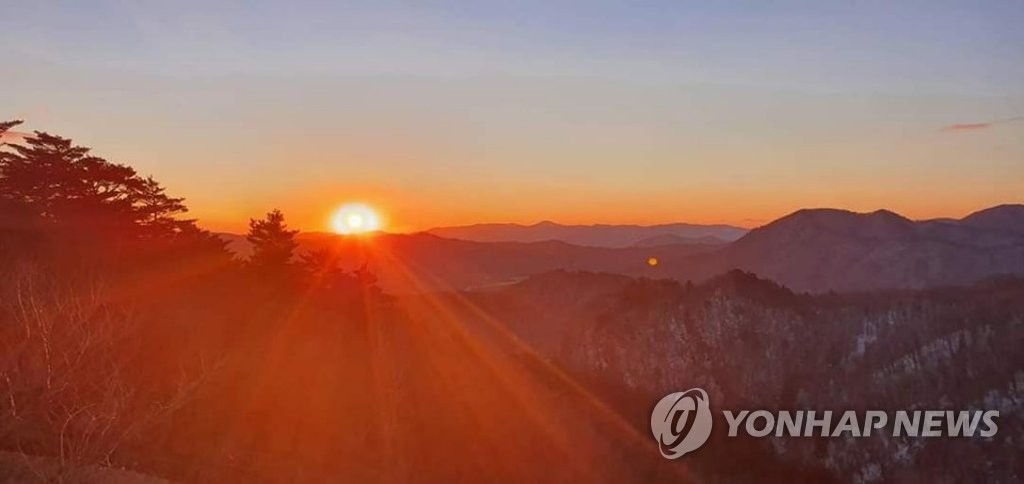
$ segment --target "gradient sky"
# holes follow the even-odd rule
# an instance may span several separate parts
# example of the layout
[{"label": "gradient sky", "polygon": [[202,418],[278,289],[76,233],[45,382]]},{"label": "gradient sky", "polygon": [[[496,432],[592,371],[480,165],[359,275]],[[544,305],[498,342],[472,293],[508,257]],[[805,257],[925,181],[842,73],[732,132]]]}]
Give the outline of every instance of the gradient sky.
[{"label": "gradient sky", "polygon": [[324,231],[332,207],[357,199],[382,208],[395,231],[487,221],[597,223],[720,222],[754,226],[802,207],[838,207],[864,211],[886,207],[916,218],[959,216],[986,206],[1024,199],[1024,1],[602,2],[171,2],[34,0],[0,5],[0,118],[24,118],[26,130],[40,129],[71,137],[112,161],[127,163],[163,182],[172,194],[184,196],[201,225],[216,230],[243,230],[249,218],[280,207],[295,226]]}]

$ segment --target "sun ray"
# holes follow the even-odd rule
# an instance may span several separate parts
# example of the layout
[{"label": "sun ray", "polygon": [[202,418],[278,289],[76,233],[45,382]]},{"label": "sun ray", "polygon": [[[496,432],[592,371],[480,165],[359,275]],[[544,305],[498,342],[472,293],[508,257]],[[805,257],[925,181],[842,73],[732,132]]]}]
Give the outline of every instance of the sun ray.
[{"label": "sun ray", "polygon": [[[409,261],[401,261],[385,251],[380,251],[380,255],[387,257],[392,266],[401,271],[403,276],[423,295],[416,299],[427,306],[414,308],[417,314],[431,314],[449,327],[486,367],[495,379],[512,392],[518,405],[535,421],[562,450],[568,453],[580,453],[579,440],[568,434],[567,429],[553,415],[538,406],[541,400],[534,395],[534,390],[528,377],[509,370],[511,366],[508,362],[502,363],[492,354],[493,350],[469,330],[458,314],[468,312],[486,324],[499,338],[535,363],[582,398],[599,415],[638,449],[648,449],[654,446],[651,441],[626,422],[622,416],[562,370],[546,360],[509,330],[506,326],[461,294],[453,293],[443,296],[430,292],[430,280],[437,280],[429,272],[411,267]],[[697,479],[685,466],[674,468],[681,476],[690,481]]]}]

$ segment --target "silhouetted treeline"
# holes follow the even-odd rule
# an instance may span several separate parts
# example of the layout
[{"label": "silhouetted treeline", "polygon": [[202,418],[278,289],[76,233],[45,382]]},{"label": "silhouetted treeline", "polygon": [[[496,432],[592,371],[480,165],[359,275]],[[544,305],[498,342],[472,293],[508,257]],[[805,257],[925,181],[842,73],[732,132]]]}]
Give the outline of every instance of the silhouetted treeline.
[{"label": "silhouetted treeline", "polygon": [[[98,463],[130,464],[151,461],[167,470],[187,467],[155,455],[154,445],[173,445],[176,429],[206,428],[215,435],[219,427],[201,421],[217,413],[205,410],[191,416],[182,413],[215,381],[253,365],[265,364],[258,352],[283,331],[323,334],[332,328],[357,331],[368,310],[388,305],[367,271],[345,272],[331,252],[297,255],[294,230],[287,229],[282,212],[276,210],[250,223],[249,238],[256,252],[249,261],[237,260],[221,240],[183,216],[188,211],[183,199],[169,195],[154,178],[142,176],[129,166],[108,161],[66,138],[38,131],[0,146],[0,449],[56,457],[63,468]],[[20,121],[0,123],[0,135],[19,125]]]}]

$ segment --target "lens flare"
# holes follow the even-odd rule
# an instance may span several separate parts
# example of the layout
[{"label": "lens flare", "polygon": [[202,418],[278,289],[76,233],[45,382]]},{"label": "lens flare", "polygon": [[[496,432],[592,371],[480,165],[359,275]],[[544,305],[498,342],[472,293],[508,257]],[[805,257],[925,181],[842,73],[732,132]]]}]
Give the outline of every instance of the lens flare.
[{"label": "lens flare", "polygon": [[341,234],[356,234],[379,231],[382,225],[380,217],[372,207],[361,203],[350,203],[342,206],[335,212],[331,219],[331,226],[334,232]]}]

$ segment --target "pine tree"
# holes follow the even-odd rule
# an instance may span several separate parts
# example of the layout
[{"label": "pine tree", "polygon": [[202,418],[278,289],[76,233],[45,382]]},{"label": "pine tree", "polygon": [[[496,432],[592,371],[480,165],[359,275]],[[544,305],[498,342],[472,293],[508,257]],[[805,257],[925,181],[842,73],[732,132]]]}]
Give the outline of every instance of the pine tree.
[{"label": "pine tree", "polygon": [[[157,181],[150,177],[142,177],[133,169],[90,154],[89,148],[76,145],[69,139],[36,130],[32,135],[6,136],[0,152],[0,248],[11,253],[61,254],[67,258],[97,261],[99,257],[116,260],[145,255],[155,264],[159,261],[177,265],[188,263],[212,267],[224,265],[232,260],[223,240],[198,227],[193,220],[180,218],[187,210],[182,198],[170,197]],[[0,122],[0,135],[7,133],[21,121]]]},{"label": "pine tree", "polygon": [[253,246],[253,253],[249,262],[250,266],[259,271],[270,274],[282,274],[290,272],[293,267],[292,259],[297,245],[295,237],[299,230],[289,230],[284,221],[284,215],[280,210],[275,209],[259,220],[250,219],[249,226],[250,228],[246,238]]},{"label": "pine tree", "polygon": [[[182,199],[168,196],[154,179],[138,175],[134,169],[91,155],[89,148],[76,145],[69,139],[37,131],[18,142],[5,143],[0,155],[0,205],[6,210],[18,210],[28,215],[34,225],[74,231],[152,239],[169,238],[188,233],[195,233],[194,221],[178,218],[186,209]],[[0,135],[21,122],[0,122]]]}]

